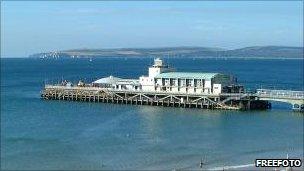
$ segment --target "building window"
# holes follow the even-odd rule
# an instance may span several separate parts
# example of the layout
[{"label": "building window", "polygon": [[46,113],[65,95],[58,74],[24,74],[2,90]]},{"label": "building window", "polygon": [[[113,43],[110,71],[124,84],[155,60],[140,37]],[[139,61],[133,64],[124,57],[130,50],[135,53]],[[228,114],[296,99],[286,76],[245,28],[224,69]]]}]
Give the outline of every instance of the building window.
[{"label": "building window", "polygon": [[169,85],[169,79],[165,79],[165,84],[166,86]]},{"label": "building window", "polygon": [[189,85],[193,87],[194,85],[194,80],[189,80]]},{"label": "building window", "polygon": [[176,86],[176,80],[174,78],[172,81],[172,85],[175,86]]},{"label": "building window", "polygon": [[181,86],[185,86],[186,84],[186,80],[181,80]]},{"label": "building window", "polygon": [[197,86],[201,86],[201,80],[197,80]]}]

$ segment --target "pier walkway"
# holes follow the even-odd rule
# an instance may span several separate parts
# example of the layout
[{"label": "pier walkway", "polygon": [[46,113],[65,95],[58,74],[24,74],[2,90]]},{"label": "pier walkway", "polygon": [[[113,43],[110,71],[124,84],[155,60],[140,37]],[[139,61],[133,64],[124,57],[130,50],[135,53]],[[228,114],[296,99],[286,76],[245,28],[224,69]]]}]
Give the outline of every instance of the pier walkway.
[{"label": "pier walkway", "polygon": [[279,90],[265,89],[257,89],[255,93],[222,93],[218,95],[212,94],[182,93],[163,92],[151,91],[117,90],[109,88],[103,88],[87,86],[83,87],[73,86],[45,85],[45,89],[41,92],[41,96],[45,99],[70,100],[91,101],[132,104],[138,104],[143,105],[143,104],[168,106],[183,107],[208,108],[227,109],[265,109],[270,108],[270,103],[267,101],[277,101],[291,104],[293,110],[300,111],[304,111],[304,91]]},{"label": "pier walkway", "polygon": [[228,109],[241,110],[258,109],[265,109],[270,108],[270,104],[265,100],[261,100],[257,99],[255,94],[249,93],[225,93],[221,94],[195,93],[176,93],[161,91],[150,91],[122,90],[117,90],[109,88],[104,88],[88,86],[81,87],[75,86],[46,85],[44,89],[41,93],[41,97],[45,99],[61,100],[84,101],[110,103],[128,104],[145,105],[166,106],[175,107],[198,108],[211,109]]},{"label": "pier walkway", "polygon": [[109,103],[116,103],[148,105],[155,105],[179,107],[187,107],[216,109],[265,109],[270,108],[270,103],[267,101],[276,101],[288,103],[292,105],[292,109],[298,111],[304,111],[304,91],[279,90],[263,89],[257,89],[255,93],[222,93],[217,95],[213,94],[181,93],[150,91],[121,90],[117,90],[109,88],[104,88],[88,86],[81,87],[75,86],[45,85],[45,89],[41,92],[41,96],[45,99],[68,100],[93,101]]},{"label": "pier walkway", "polygon": [[292,104],[292,109],[304,111],[304,91],[299,91],[285,90],[281,90],[263,89],[257,89],[256,94],[257,97],[261,100],[276,101],[288,103]]}]

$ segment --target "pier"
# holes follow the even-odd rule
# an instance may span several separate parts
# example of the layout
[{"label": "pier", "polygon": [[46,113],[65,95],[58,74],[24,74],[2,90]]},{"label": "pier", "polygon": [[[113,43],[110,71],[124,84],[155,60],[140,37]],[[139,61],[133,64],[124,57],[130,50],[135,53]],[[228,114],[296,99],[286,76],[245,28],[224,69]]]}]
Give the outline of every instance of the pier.
[{"label": "pier", "polygon": [[253,93],[246,92],[244,86],[239,84],[235,76],[221,73],[189,72],[176,72],[162,61],[158,58],[154,60],[154,64],[148,68],[148,76],[139,76],[139,79],[127,79],[111,76],[98,79],[91,83],[85,83],[79,80],[78,84],[74,84],[66,80],[59,84],[45,86],[41,93],[41,97],[44,99],[82,101],[112,103],[138,105],[146,105],[191,108],[213,109],[234,110],[243,110],[266,109],[272,108],[270,101],[276,101],[288,103],[292,104],[292,109],[296,111],[304,111],[304,91],[258,89]]},{"label": "pier", "polygon": [[268,109],[272,106],[268,101],[264,100],[259,100],[255,94],[237,93],[227,93],[219,95],[208,94],[174,93],[166,92],[132,91],[128,91],[114,90],[105,88],[93,87],[76,87],[68,86],[70,87],[62,86],[46,85],[44,89],[41,93],[41,98],[49,100],[58,100],[81,101],[91,102],[114,103],[118,104],[141,105],[163,106],[168,107],[198,108],[207,109],[241,110],[264,109]]}]

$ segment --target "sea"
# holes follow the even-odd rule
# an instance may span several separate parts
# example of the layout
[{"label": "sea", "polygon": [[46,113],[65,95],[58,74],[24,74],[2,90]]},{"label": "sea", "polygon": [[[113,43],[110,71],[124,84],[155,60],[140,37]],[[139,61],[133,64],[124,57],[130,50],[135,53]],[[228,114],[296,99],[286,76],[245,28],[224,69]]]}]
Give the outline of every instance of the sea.
[{"label": "sea", "polygon": [[[40,92],[45,84],[56,83],[64,79],[76,82],[83,80],[87,82],[111,75],[123,78],[137,78],[143,75],[147,75],[147,69],[153,62],[153,58],[135,58],[109,57],[108,58],[78,59],[57,59],[1,58],[1,169],[44,170],[167,170],[181,169],[193,170],[200,169],[200,162],[203,161],[202,169],[213,169],[227,167],[237,168],[254,164],[256,158],[287,158],[303,158],[303,113],[291,111],[291,104],[273,102],[271,110],[253,111],[241,111],[197,109],[98,103],[44,100],[40,98]],[[164,58],[165,62],[178,71],[205,72],[218,72],[236,75],[240,84],[244,85],[248,91],[253,91],[257,88],[265,88],[303,90],[303,60],[269,59],[214,59],[192,58]]]}]

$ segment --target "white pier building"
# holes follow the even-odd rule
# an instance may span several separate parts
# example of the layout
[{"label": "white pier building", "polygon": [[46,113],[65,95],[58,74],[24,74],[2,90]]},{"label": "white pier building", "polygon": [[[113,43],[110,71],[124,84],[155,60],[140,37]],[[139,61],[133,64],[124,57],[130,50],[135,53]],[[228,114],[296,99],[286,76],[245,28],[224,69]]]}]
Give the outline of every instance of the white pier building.
[{"label": "white pier building", "polygon": [[238,85],[235,77],[231,75],[216,73],[189,72],[173,72],[173,70],[163,63],[161,59],[158,58],[154,60],[154,64],[148,69],[148,76],[142,76],[137,79],[124,79],[116,77],[111,76],[94,81],[92,84],[97,87],[102,87],[109,88],[117,90],[132,90],[136,91],[157,92],[167,92],[187,94],[212,94],[217,95],[221,93],[239,93],[243,92],[243,87]]}]

